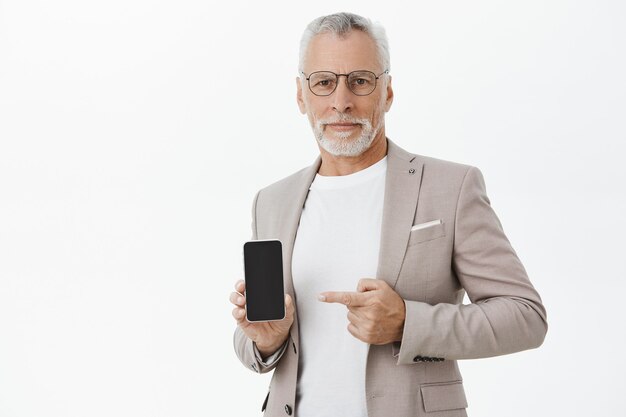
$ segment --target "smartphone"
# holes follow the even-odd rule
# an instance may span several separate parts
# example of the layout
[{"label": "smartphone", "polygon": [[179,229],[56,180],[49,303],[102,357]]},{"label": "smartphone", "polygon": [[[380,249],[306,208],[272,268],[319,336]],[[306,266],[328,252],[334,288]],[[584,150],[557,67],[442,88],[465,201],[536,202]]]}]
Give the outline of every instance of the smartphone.
[{"label": "smartphone", "polygon": [[260,240],[244,242],[244,268],[246,309],[246,317],[249,322],[268,321],[275,321],[284,319],[286,314],[284,299],[282,244],[279,239]]}]

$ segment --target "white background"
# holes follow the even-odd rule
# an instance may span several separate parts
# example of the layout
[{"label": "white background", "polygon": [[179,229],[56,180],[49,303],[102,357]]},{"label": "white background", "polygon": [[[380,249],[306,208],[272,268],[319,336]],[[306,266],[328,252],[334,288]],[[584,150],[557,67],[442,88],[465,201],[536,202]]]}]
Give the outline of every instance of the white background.
[{"label": "white background", "polygon": [[548,310],[549,330],[542,348],[502,357],[460,362],[471,416],[623,416],[626,334],[624,330],[626,176],[623,163],[626,137],[626,7],[624,1],[423,1],[293,2],[289,3],[131,0],[87,1],[0,0],[0,417],[258,416],[272,374],[258,375],[241,365],[233,350],[234,321],[228,296],[242,273],[241,246],[250,236],[250,208],[255,191],[313,162],[318,152],[306,118],[298,113],[295,100],[298,42],[306,23],[320,15],[347,9],[385,24],[391,45],[391,72],[396,96],[387,120],[387,136],[411,152],[474,165],[483,170],[491,203]]}]

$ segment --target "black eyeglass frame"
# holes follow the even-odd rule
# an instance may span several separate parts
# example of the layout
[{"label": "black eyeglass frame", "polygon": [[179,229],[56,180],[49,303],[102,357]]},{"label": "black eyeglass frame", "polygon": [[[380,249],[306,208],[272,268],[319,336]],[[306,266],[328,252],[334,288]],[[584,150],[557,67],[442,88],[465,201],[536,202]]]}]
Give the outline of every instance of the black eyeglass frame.
[{"label": "black eyeglass frame", "polygon": [[[338,81],[340,76],[345,76],[346,85],[350,91],[354,94],[358,96],[367,96],[373,93],[376,89],[377,85],[377,80],[384,74],[388,74],[390,69],[385,69],[381,74],[377,75],[373,72],[368,70],[356,70],[346,74],[337,74],[331,71],[316,71],[311,73],[307,76],[303,71],[300,71],[300,74],[304,76],[307,81],[307,84],[311,93],[317,96],[326,97],[332,95],[336,89],[339,83]],[[373,74],[375,78],[375,82],[374,87],[370,93],[366,94],[358,94],[353,91],[348,82],[349,76],[356,72],[367,72]],[[326,94],[318,94],[313,91],[310,85],[310,77],[317,73],[330,73],[335,75],[337,81],[334,88],[330,93]]]}]

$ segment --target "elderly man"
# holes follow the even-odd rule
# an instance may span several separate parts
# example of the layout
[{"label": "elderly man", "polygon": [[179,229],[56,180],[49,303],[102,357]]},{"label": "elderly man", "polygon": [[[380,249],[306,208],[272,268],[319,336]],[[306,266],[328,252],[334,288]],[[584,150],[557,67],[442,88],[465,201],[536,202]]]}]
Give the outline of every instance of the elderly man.
[{"label": "elderly man", "polygon": [[[481,171],[476,167],[409,153],[385,136],[384,116],[393,102],[388,46],[383,28],[356,14],[340,13],[315,19],[304,31],[300,54],[300,75],[297,80],[297,102],[301,112],[307,114],[321,153],[312,165],[257,192],[252,211],[252,239],[281,239],[283,247],[286,318],[280,321],[248,322],[245,316],[245,282],[238,281],[230,298],[237,325],[234,336],[235,352],[245,367],[261,374],[275,369],[263,407],[266,416],[296,415],[300,417],[342,416],[353,417],[466,416],[467,405],[457,359],[483,358],[539,347],[547,332],[546,311],[490,204]],[[461,304],[466,291],[472,304]]]}]

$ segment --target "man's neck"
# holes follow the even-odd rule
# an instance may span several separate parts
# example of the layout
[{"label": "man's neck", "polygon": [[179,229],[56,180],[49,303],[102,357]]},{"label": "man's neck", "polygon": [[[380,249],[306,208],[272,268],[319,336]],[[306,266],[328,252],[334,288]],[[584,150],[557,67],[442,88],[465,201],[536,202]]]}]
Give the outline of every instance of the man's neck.
[{"label": "man's neck", "polygon": [[383,130],[374,140],[369,148],[361,154],[353,157],[341,156],[335,156],[330,154],[320,147],[322,162],[317,174],[324,176],[340,176],[352,174],[369,167],[384,158],[387,153],[387,141]]}]

